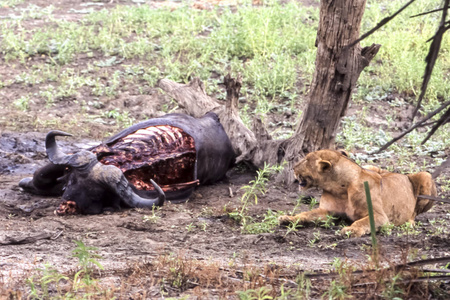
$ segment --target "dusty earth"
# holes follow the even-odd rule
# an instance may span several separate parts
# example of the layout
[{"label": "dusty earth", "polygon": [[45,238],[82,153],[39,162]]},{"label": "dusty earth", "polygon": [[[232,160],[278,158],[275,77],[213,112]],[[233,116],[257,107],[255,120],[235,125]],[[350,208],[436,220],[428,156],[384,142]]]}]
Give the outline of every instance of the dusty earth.
[{"label": "dusty earth", "polygon": [[[7,286],[18,288],[13,282],[23,277],[31,276],[29,272],[47,263],[66,271],[75,265],[75,260],[70,257],[75,240],[81,240],[87,245],[97,247],[102,258],[100,262],[105,268],[102,279],[118,280],[116,272],[127,270],[135,263],[154,259],[162,254],[172,253],[191,259],[217,264],[223,267],[252,265],[262,268],[268,265],[280,267],[287,276],[294,279],[297,272],[304,271],[309,273],[331,269],[331,264],[335,258],[347,259],[362,267],[366,263],[371,241],[369,237],[355,238],[346,238],[336,234],[337,226],[326,228],[310,226],[288,234],[287,228],[275,227],[271,233],[243,234],[238,223],[226,214],[241,206],[240,197],[243,193],[240,188],[254,178],[255,174],[237,167],[229,172],[227,180],[210,186],[199,187],[188,203],[166,205],[156,212],[158,219],[145,221],[144,217],[153,215],[149,210],[129,209],[117,212],[91,216],[82,215],[63,217],[55,216],[54,211],[61,199],[30,195],[23,192],[17,185],[19,179],[31,175],[34,170],[47,162],[43,145],[45,133],[25,133],[3,132],[0,141],[1,152],[0,157],[1,174],[0,187],[0,246],[1,266],[0,281]],[[438,204],[431,211],[421,215],[416,219],[422,223],[410,232],[397,229],[390,235],[379,235],[379,242],[382,246],[384,259],[392,263],[400,263],[407,257],[415,259],[448,256],[450,244],[448,226],[450,217],[448,204]],[[249,214],[259,221],[269,208],[275,212],[281,210],[290,212],[294,209],[298,195],[287,188],[268,183],[268,192],[259,198],[258,204],[251,206]],[[78,141],[66,141],[61,143],[66,152],[94,143],[86,140]],[[434,219],[444,221],[442,230],[436,230],[439,223],[431,224]],[[308,210],[309,204],[302,204],[299,210]]]},{"label": "dusty earth", "polygon": [[[327,228],[311,225],[292,232],[284,227],[275,226],[270,232],[248,234],[242,233],[240,224],[228,215],[241,207],[242,187],[255,177],[256,173],[243,166],[237,166],[229,172],[227,179],[210,186],[200,186],[187,204],[167,204],[155,213],[156,217],[151,219],[152,211],[131,209],[91,216],[82,215],[63,217],[55,216],[54,211],[61,199],[31,195],[23,192],[17,185],[20,179],[31,176],[34,170],[48,162],[44,147],[45,129],[38,132],[26,132],[19,124],[11,125],[8,114],[14,114],[18,121],[38,117],[42,119],[54,117],[55,111],[64,109],[64,115],[76,114],[79,107],[69,107],[60,102],[52,109],[35,110],[31,113],[17,113],[11,109],[8,101],[23,92],[19,86],[11,85],[2,89],[0,99],[3,109],[0,130],[0,284],[0,297],[12,291],[21,291],[25,296],[29,290],[24,280],[32,275],[35,270],[48,263],[62,272],[68,272],[76,267],[77,260],[70,256],[76,245],[73,241],[83,241],[86,245],[98,247],[99,261],[106,269],[96,276],[103,285],[128,291],[127,298],[160,298],[166,296],[197,295],[205,297],[224,297],[235,295],[234,291],[203,286],[193,283],[182,288],[171,288],[169,284],[148,285],[136,284],[136,289],[122,287],[134,269],[149,262],[159,260],[167,254],[172,254],[186,261],[202,262],[206,265],[213,265],[227,273],[226,279],[244,281],[238,271],[254,267],[261,271],[268,267],[279,270],[278,276],[293,281],[300,272],[313,273],[332,269],[331,263],[337,258],[347,259],[358,268],[366,266],[371,243],[370,237],[347,238],[337,234],[338,224]],[[450,256],[450,204],[439,203],[430,211],[419,216],[416,221],[421,221],[414,229],[394,229],[391,234],[380,234],[378,238],[382,248],[383,261],[391,263],[400,263],[406,260]],[[267,185],[267,194],[258,196],[258,203],[250,206],[247,214],[260,223],[268,210],[288,212],[308,210],[310,206],[306,201],[296,208],[300,196],[293,187],[284,187],[269,181]],[[106,103],[107,107],[124,106],[127,100],[129,107],[141,105],[146,106],[135,114],[136,118],[146,110],[148,115],[159,115],[158,109],[168,99],[152,87],[144,86],[149,91],[143,96],[132,95],[133,87],[124,88],[123,93]],[[75,19],[79,17],[76,13],[69,13],[69,7],[75,11],[83,9],[77,1],[63,1],[55,5],[55,14],[67,19]],[[100,139],[61,139],[60,145],[68,152],[100,143]],[[14,68],[0,67],[3,80],[14,77],[27,67],[18,63]],[[390,108],[381,102],[371,104],[369,110],[381,114]],[[315,289],[317,298],[325,286],[316,281]],[[372,117],[369,125],[380,127],[385,126]],[[427,152],[416,160],[420,164],[432,154]],[[100,124],[97,131],[111,131],[107,124]],[[104,3],[104,7],[111,7],[118,3],[114,1]],[[392,160],[378,162],[382,167],[391,164]],[[44,5],[44,1],[31,1],[37,5]],[[312,195],[318,196],[321,191],[311,191]],[[39,86],[30,86],[29,90],[38,90]],[[441,176],[449,177],[450,169]],[[89,100],[90,95],[78,95]],[[450,198],[449,192],[440,195]],[[82,67],[84,61],[80,60],[78,67]]]}]

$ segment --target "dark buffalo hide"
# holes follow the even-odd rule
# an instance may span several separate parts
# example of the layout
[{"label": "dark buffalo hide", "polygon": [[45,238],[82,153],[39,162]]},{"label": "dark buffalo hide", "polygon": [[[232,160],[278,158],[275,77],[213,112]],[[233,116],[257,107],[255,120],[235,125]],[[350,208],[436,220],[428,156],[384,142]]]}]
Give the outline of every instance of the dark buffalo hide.
[{"label": "dark buffalo hide", "polygon": [[235,156],[229,139],[215,113],[208,113],[199,119],[183,114],[170,114],[134,125],[115,135],[96,147],[69,155],[62,152],[56,144],[55,137],[71,135],[60,131],[51,131],[46,137],[46,149],[51,163],[37,170],[33,177],[23,179],[19,184],[25,191],[42,195],[62,195],[63,201],[57,211],[58,214],[83,213],[91,214],[100,213],[105,209],[118,209],[122,206],[133,207],[149,207],[162,205],[165,199],[177,202],[185,202],[198,184],[210,184],[222,179],[234,162]]}]

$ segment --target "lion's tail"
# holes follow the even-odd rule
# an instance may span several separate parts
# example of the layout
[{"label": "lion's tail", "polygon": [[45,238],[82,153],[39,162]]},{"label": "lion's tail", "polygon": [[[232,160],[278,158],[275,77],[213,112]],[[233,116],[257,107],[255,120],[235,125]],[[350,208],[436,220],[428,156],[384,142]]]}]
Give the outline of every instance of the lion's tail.
[{"label": "lion's tail", "polygon": [[416,215],[428,211],[433,205],[434,201],[426,199],[417,199],[417,195],[427,195],[437,197],[437,191],[435,183],[430,173],[426,172],[418,172],[420,173],[411,174],[407,175],[409,179],[413,186],[415,196],[417,200],[415,210]]}]

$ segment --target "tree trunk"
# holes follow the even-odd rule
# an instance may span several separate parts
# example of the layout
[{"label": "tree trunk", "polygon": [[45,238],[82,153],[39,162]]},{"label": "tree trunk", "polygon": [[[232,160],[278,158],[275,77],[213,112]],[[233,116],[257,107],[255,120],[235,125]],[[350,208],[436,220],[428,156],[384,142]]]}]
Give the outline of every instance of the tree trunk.
[{"label": "tree trunk", "polygon": [[311,85],[308,104],[301,121],[297,128],[293,137],[284,144],[285,151],[284,158],[288,163],[288,165],[278,179],[290,183],[293,179],[292,169],[297,159],[307,153],[326,148],[334,148],[334,141],[341,118],[346,114],[352,91],[361,72],[369,63],[379,50],[380,46],[375,44],[361,49],[359,44],[350,48],[346,47],[353,41],[359,38],[360,23],[365,9],[366,0],[322,0],[320,10],[320,21],[316,41],[317,52],[315,65],[316,66]]},{"label": "tree trunk", "polygon": [[238,156],[237,161],[248,162],[260,169],[266,162],[272,165],[287,161],[287,165],[277,179],[288,184],[293,181],[292,169],[297,159],[309,152],[325,148],[334,148],[334,141],[337,129],[341,119],[345,115],[351,96],[352,91],[361,72],[369,63],[379,50],[380,46],[374,44],[362,49],[358,44],[352,47],[346,47],[353,41],[358,39],[361,20],[365,7],[366,0],[321,0],[320,21],[316,42],[317,49],[316,62],[316,68],[311,85],[308,104],[300,122],[292,138],[281,141],[272,140],[263,126],[260,120],[255,120],[251,132],[242,122],[238,113],[238,100],[241,83],[240,78],[234,79],[228,76],[223,80],[227,90],[227,105],[221,105],[207,96],[204,91],[202,83],[197,79],[186,85],[179,84],[163,79],[157,85],[178,101],[179,105],[186,109],[187,113],[198,117],[209,111],[213,111],[218,114]]}]

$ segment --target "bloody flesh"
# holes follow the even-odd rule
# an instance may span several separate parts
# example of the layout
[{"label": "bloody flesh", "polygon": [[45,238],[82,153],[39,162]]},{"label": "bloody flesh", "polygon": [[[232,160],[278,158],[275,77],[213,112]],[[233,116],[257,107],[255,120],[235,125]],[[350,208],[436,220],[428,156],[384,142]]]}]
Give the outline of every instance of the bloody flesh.
[{"label": "bloody flesh", "polygon": [[140,129],[108,145],[101,145],[91,150],[99,156],[99,161],[106,165],[113,165],[121,169],[128,181],[132,184],[139,190],[149,191],[154,189],[149,180],[152,179],[159,184],[164,191],[174,191],[199,184],[195,177],[195,164],[196,156],[195,143],[193,138],[181,129],[173,126],[165,125],[161,125]]},{"label": "bloody flesh", "polygon": [[79,213],[77,203],[73,201],[62,201],[59,206],[55,211],[54,213],[57,215],[71,215]]}]

